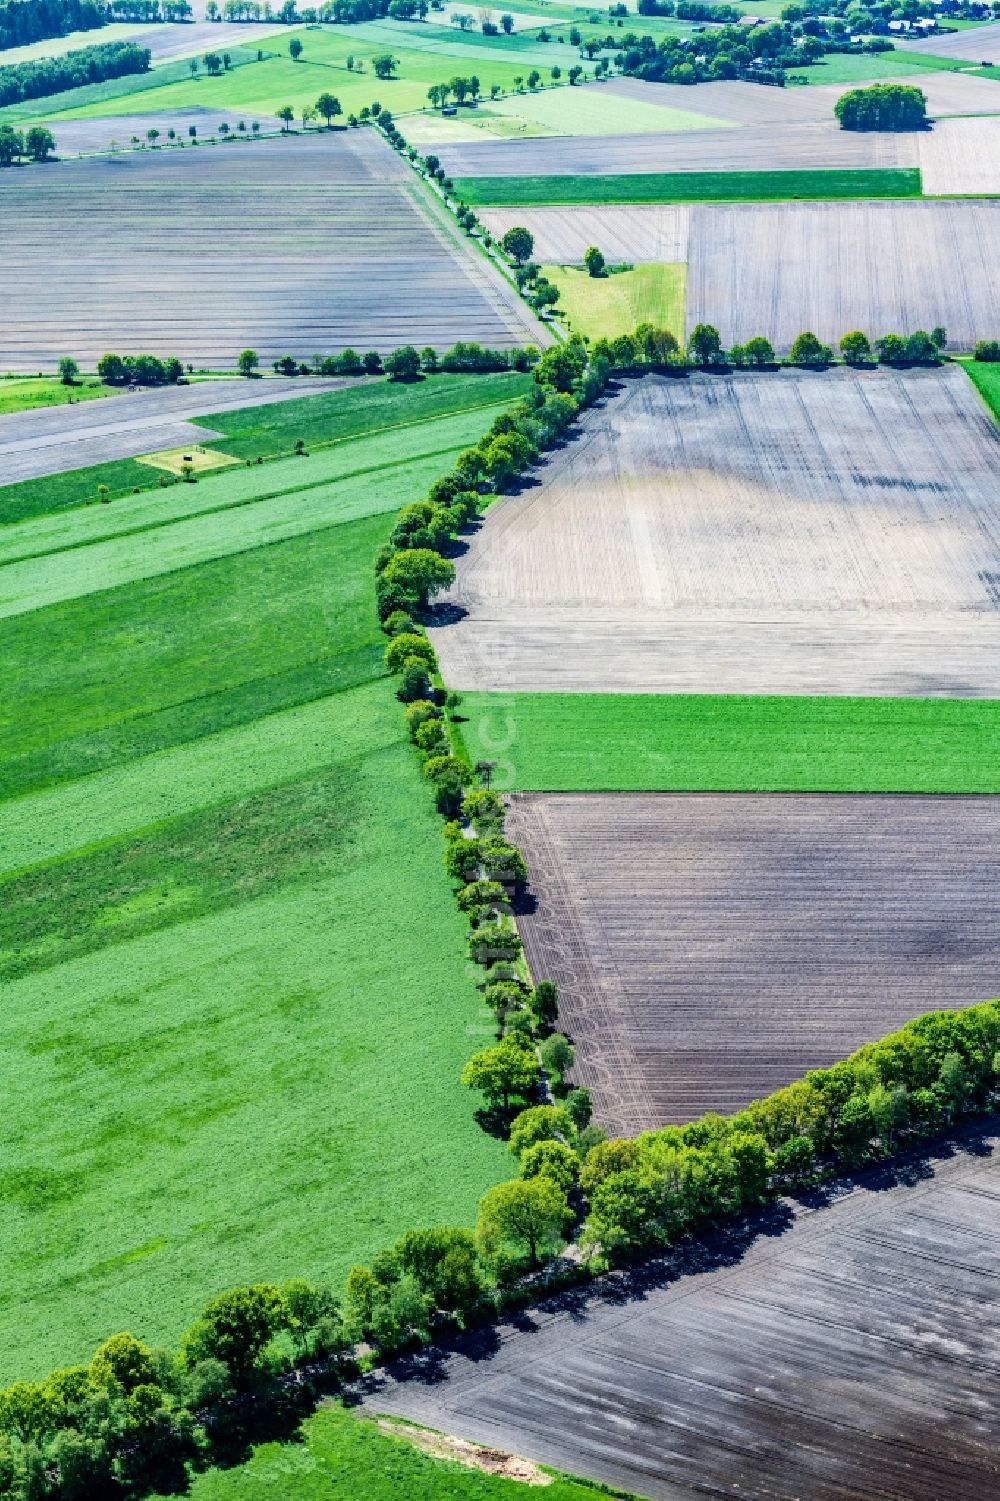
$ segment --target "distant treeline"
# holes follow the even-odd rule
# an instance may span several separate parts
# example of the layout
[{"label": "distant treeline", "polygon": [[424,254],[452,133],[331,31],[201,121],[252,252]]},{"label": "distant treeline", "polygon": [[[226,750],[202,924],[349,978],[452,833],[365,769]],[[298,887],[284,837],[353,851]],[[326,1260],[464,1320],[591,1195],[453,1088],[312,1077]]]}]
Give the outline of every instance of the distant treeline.
[{"label": "distant treeline", "polygon": [[191,18],[192,8],[188,0],[29,0],[0,0],[0,51],[75,32],[99,28],[112,21],[138,22],[179,21]]},{"label": "distant treeline", "polygon": [[149,49],[139,47],[130,42],[112,42],[80,49],[62,56],[0,67],[0,106],[7,105],[54,94],[77,87],[127,75],[145,72],[149,69],[151,56]]}]

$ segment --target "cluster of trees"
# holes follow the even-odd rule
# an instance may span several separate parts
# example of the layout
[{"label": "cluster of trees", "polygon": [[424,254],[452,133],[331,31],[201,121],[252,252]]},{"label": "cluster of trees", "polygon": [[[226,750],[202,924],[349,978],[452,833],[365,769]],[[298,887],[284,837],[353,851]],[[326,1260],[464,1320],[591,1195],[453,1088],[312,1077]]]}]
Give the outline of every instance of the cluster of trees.
[{"label": "cluster of trees", "polygon": [[[301,361],[289,354],[276,359],[273,366],[276,373],[287,376],[314,374],[326,376],[374,376],[385,372],[396,379],[411,380],[422,374],[449,373],[493,373],[509,370],[528,371],[538,358],[537,351],[531,349],[493,350],[472,342],[458,341],[454,346],[440,354],[431,346],[418,351],[412,346],[403,346],[383,358],[377,351],[372,350],[360,355],[350,347],[335,355],[314,355],[311,361]],[[247,348],[238,356],[237,367],[242,375],[253,376],[260,364],[256,351]]]},{"label": "cluster of trees", "polygon": [[1000,362],[1000,341],[994,340],[981,340],[974,346],[974,357],[977,361],[990,362]]},{"label": "cluster of trees", "polygon": [[97,373],[103,383],[114,386],[132,385],[155,386],[177,383],[184,376],[184,367],[180,360],[174,357],[163,360],[153,355],[147,354],[121,356],[115,353],[107,353],[98,360]]},{"label": "cluster of trees", "polygon": [[776,1193],[811,1184],[817,1176],[890,1155],[906,1142],[945,1129],[961,1116],[992,1108],[1000,1081],[1000,1003],[992,1002],[963,1011],[930,1013],[831,1068],[816,1071],[728,1119],[710,1114],[685,1127],[670,1127],[629,1140],[608,1140],[589,1151],[579,1178],[588,1208],[581,1241],[609,1258],[639,1249],[673,1244],[680,1236],[749,1211]]},{"label": "cluster of trees", "polygon": [[796,34],[790,22],[776,22],[768,25],[751,28],[728,25],[692,38],[668,36],[658,42],[649,36],[640,36],[630,33],[616,42],[619,52],[616,60],[622,72],[648,80],[691,84],[704,81],[750,76],[783,83],[784,70],[817,61],[826,49],[821,39]]},{"label": "cluster of trees", "polygon": [[35,161],[45,161],[55,148],[55,141],[51,132],[45,127],[33,126],[24,132],[6,124],[0,124],[0,166],[9,166],[19,159],[24,158]]},{"label": "cluster of trees", "polygon": [[[605,358],[614,369],[653,366],[676,368],[723,369],[727,368],[774,369],[781,364],[770,341],[761,335],[726,349],[717,328],[703,323],[693,328],[683,351],[674,334],[647,324],[611,340],[599,340],[593,347],[594,354]],[[936,327],[929,333],[922,331],[906,336],[891,333],[873,341],[856,329],[839,340],[839,353],[847,365],[861,367],[878,363],[890,365],[938,364],[948,336],[944,327]],[[809,331],[804,331],[794,339],[786,363],[805,368],[822,368],[834,362],[834,351]]]},{"label": "cluster of trees", "polygon": [[187,1490],[188,1470],[244,1444],[250,1425],[260,1409],[293,1408],[301,1388],[289,1386],[288,1371],[331,1359],[350,1348],[355,1336],[330,1288],[296,1279],[279,1286],[263,1284],[233,1289],[214,1298],[181,1340],[177,1350],[153,1349],[125,1331],[111,1336],[95,1352],[90,1363],[57,1370],[40,1382],[17,1382],[0,1393],[0,1496],[6,1501],[82,1501],[86,1498],[126,1498]]},{"label": "cluster of trees", "polygon": [[110,42],[75,50],[61,57],[48,58],[0,67],[0,106],[51,95],[80,86],[119,77],[149,71],[151,52],[130,42]]},{"label": "cluster of trees", "polygon": [[34,0],[30,5],[21,0],[0,0],[0,50],[28,45],[37,41],[101,27],[106,23],[106,7],[101,0]]},{"label": "cluster of trees", "polygon": [[848,91],[835,102],[834,111],[842,129],[860,131],[901,131],[923,129],[927,122],[925,93],[918,87],[896,84],[877,84]]},{"label": "cluster of trees", "polygon": [[638,0],[637,12],[641,15],[658,16],[675,16],[679,19],[718,24],[736,23],[742,14],[738,7],[727,4],[709,4],[696,0],[668,0]]},{"label": "cluster of trees", "polygon": [[217,0],[208,0],[205,13],[209,21],[223,19],[228,22],[247,22],[270,21],[290,24],[299,20],[317,20],[317,15],[308,16],[304,13],[300,15],[294,0],[284,0],[283,4],[273,7],[269,0],[228,0],[220,7]]}]

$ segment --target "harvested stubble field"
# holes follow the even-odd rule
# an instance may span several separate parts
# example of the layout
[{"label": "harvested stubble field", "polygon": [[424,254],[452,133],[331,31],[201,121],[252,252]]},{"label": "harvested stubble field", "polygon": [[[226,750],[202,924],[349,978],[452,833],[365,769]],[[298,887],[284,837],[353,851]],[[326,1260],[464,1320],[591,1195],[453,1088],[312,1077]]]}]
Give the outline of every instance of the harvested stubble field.
[{"label": "harvested stubble field", "polygon": [[756,1225],[674,1253],[630,1275],[619,1274],[522,1315],[490,1341],[471,1335],[454,1354],[416,1358],[411,1380],[381,1380],[365,1400],[372,1411],[396,1413],[437,1429],[505,1448],[662,1501],[737,1495],[756,1501],[969,1501],[994,1495],[1000,1486],[992,1395],[1000,1381],[996,1271],[1000,1245],[1000,1177],[995,1129],[959,1141],[930,1160],[864,1175],[849,1194],[828,1195],[816,1211],[784,1204]]},{"label": "harvested stubble field", "polygon": [[705,320],[719,327],[726,342],[739,342],[764,332],[779,350],[787,350],[800,330],[809,329],[832,344],[847,330],[861,327],[874,337],[886,332],[945,326],[952,349],[967,350],[1000,327],[1000,279],[997,275],[995,247],[1000,240],[1000,201],[959,201],[835,203],[705,206],[692,215],[689,243],[688,326]]},{"label": "harvested stubble field", "polygon": [[994,797],[568,793],[512,795],[509,824],[529,863],[534,902],[518,920],[530,969],[560,985],[560,1024],[578,1047],[574,1078],[592,1090],[597,1123],[626,1136],[712,1111],[729,1113],[891,1031],[924,1011],[979,1002],[1000,993],[1000,799]]},{"label": "harvested stubble field", "polygon": [[696,130],[675,134],[610,134],[597,138],[580,135],[558,138],[443,144],[436,150],[445,169],[453,178],[560,176],[590,176],[690,172],[778,172],[783,171],[906,168],[920,165],[919,150],[934,135],[842,131],[833,119],[826,122],[773,124],[726,130]]},{"label": "harvested stubble field", "polygon": [[5,224],[5,267],[19,288],[18,317],[0,332],[0,368],[38,371],[68,352],[91,369],[104,351],[171,353],[198,366],[232,367],[241,348],[254,347],[265,364],[286,352],[304,359],[350,346],[386,350],[405,342],[442,347],[464,338],[503,348],[550,338],[512,288],[464,238],[375,132],[364,130],[163,152],[136,153],[67,162],[57,169],[0,181],[0,214]]},{"label": "harvested stubble field", "polygon": [[[384,640],[373,608],[371,562],[397,506],[417,498],[489,419],[484,383],[444,378],[417,388],[413,423],[400,422],[410,390],[383,384],[332,395],[321,397],[332,434],[356,433],[330,449],[0,529],[9,574],[39,569],[24,614],[0,620],[0,669],[8,686],[0,713],[1,955],[8,1043],[0,1070],[8,1124],[0,1173],[0,1232],[7,1250],[0,1278],[1,1382],[85,1358],[108,1331],[127,1326],[155,1343],[174,1339],[207,1298],[230,1284],[299,1274],[331,1281],[414,1223],[470,1221],[480,1192],[506,1172],[503,1147],[477,1131],[458,1075],[475,1039],[492,1034],[462,958],[462,926],[442,869],[434,814],[382,666]],[[232,443],[262,441],[268,409],[230,415]],[[368,430],[358,433],[364,391],[374,392]]]},{"label": "harvested stubble field", "polygon": [[584,415],[575,438],[540,468],[536,483],[493,504],[463,558],[449,600],[461,617],[432,631],[445,679],[453,688],[486,690],[1000,697],[1000,592],[998,588],[1000,436],[962,369],[917,372],[794,372],[638,379]]}]

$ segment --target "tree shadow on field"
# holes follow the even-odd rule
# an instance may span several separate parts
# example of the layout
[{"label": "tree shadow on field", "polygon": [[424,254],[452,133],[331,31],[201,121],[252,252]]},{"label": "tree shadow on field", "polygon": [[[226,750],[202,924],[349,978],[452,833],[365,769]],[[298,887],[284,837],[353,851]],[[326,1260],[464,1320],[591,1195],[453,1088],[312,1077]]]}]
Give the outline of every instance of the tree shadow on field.
[{"label": "tree shadow on field", "polygon": [[[933,1166],[964,1157],[981,1160],[995,1156],[1000,1146],[1000,1116],[975,1120],[946,1137],[919,1144],[892,1163],[876,1164],[842,1176],[819,1189],[771,1203],[740,1222],[720,1225],[663,1252],[636,1259],[614,1271],[557,1292],[505,1317],[501,1325],[470,1329],[443,1342],[439,1347],[393,1362],[382,1373],[372,1372],[358,1393],[361,1400],[391,1383],[411,1381],[424,1385],[438,1385],[448,1379],[450,1362],[457,1356],[478,1363],[488,1362],[517,1335],[526,1336],[542,1332],[555,1316],[581,1325],[596,1318],[599,1329],[601,1310],[620,1310],[689,1277],[736,1268],[754,1246],[763,1241],[779,1241],[801,1218],[801,1210],[820,1210],[854,1191],[881,1193],[887,1189],[914,1186],[933,1176]],[[535,1279],[534,1288],[544,1287],[544,1276],[579,1273],[579,1266],[564,1257]]]},{"label": "tree shadow on field", "polygon": [[452,602],[446,601],[432,605],[423,615],[424,622],[430,627],[435,628],[456,624],[468,616],[468,611],[462,606]]},{"label": "tree shadow on field", "polygon": [[872,1193],[881,1193],[901,1187],[914,1187],[933,1178],[935,1166],[966,1156],[982,1160],[993,1156],[997,1148],[998,1117],[974,1120],[944,1136],[917,1144],[888,1161],[871,1163],[819,1185],[794,1191],[789,1196],[790,1200],[808,1209],[822,1209],[860,1188]]}]

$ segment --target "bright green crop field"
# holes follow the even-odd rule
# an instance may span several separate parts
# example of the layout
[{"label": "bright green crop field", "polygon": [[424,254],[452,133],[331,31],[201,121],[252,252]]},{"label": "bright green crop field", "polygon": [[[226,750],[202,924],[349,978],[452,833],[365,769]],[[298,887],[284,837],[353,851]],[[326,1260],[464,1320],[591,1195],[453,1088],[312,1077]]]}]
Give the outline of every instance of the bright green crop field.
[{"label": "bright green crop field", "polygon": [[[493,38],[430,24],[404,24],[386,20],[350,26],[307,27],[268,42],[264,59],[213,77],[202,71],[192,78],[186,65],[167,80],[164,69],[143,77],[161,76],[163,87],[143,87],[142,112],[200,107],[252,114],[271,114],[288,103],[299,113],[303,105],[312,105],[323,91],[338,97],[346,116],[378,101],[395,114],[425,107],[429,85],[446,81],[457,74],[477,74],[485,94],[495,84],[505,91],[534,67],[548,71],[555,64],[569,65],[578,61],[590,73],[593,65],[577,58],[575,49],[554,43],[544,44],[523,37]],[[74,100],[63,94],[48,112],[70,118],[103,117],[122,113],[118,95]],[[397,60],[392,78],[380,79],[375,75],[373,58],[388,54]],[[286,51],[292,36],[303,42],[303,54],[295,63]]]},{"label": "bright green crop field", "polygon": [[499,694],[462,694],[463,737],[473,760],[488,756],[497,743],[512,744],[504,758],[508,771],[505,786],[511,790],[562,791],[652,791],[667,790],[1000,793],[1000,701],[899,698],[847,698],[683,695]]},{"label": "bright green crop field", "polygon": [[[231,469],[206,479],[0,528],[0,596],[25,608],[0,620],[0,799],[0,970],[7,1032],[0,1073],[7,1125],[0,1148],[0,1384],[84,1358],[106,1334],[125,1327],[154,1342],[172,1342],[213,1293],[240,1282],[300,1275],[333,1280],[407,1228],[428,1222],[472,1223],[481,1191],[507,1173],[506,1150],[473,1123],[474,1102],[458,1081],[465,1058],[492,1030],[464,958],[464,928],[443,872],[439,824],[383,667],[371,565],[397,507],[421,496],[503,404],[482,401],[491,383],[440,381],[398,392],[374,384],[320,397],[332,444],[306,457]],[[238,441],[271,441],[263,413],[228,414]],[[317,435],[324,425],[302,399],[293,421]],[[360,435],[364,390],[374,398],[367,434]]]},{"label": "bright green crop field", "polygon": [[[213,1470],[197,1478],[190,1491],[191,1501],[529,1501],[535,1491],[519,1481],[489,1475],[452,1461],[428,1456],[405,1439],[383,1431],[374,1422],[355,1417],[339,1406],[327,1405],[303,1425],[302,1443],[262,1445],[247,1464],[225,1471]],[[544,1501],[597,1501],[607,1490],[545,1470]]]},{"label": "bright green crop field", "polygon": [[477,206],[531,206],[585,204],[636,204],[664,202],[821,200],[918,197],[922,194],[919,168],[743,172],[683,172],[580,176],[468,177],[455,179],[456,192],[467,203]]}]

